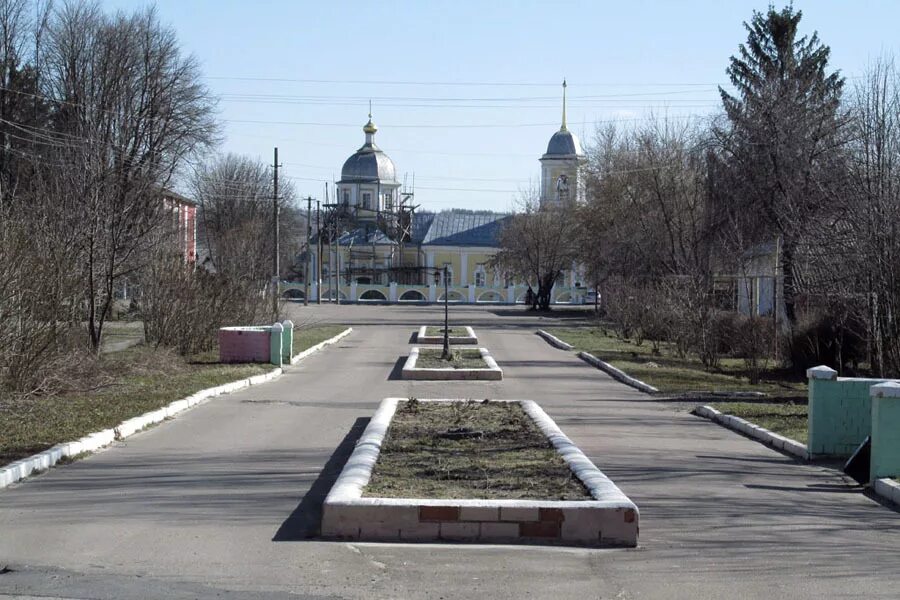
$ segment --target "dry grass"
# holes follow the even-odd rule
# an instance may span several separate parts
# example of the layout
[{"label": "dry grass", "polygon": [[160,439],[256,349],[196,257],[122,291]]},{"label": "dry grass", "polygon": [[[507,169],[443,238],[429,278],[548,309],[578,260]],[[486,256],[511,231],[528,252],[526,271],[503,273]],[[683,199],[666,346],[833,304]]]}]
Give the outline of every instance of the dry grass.
[{"label": "dry grass", "polygon": [[576,328],[550,328],[549,332],[574,346],[576,350],[586,351],[609,363],[630,375],[655,387],[665,394],[687,394],[694,392],[760,391],[779,398],[801,398],[807,395],[806,381],[781,369],[770,368],[762,372],[761,381],[756,385],[749,383],[743,359],[723,357],[718,368],[711,370],[706,370],[699,359],[693,356],[679,357],[670,343],[659,343],[659,353],[655,352],[651,341],[644,341],[641,345],[616,337],[608,330],[596,327],[581,327]]},{"label": "dry grass", "polygon": [[[273,367],[267,364],[218,364],[218,351],[214,350],[187,359],[170,350],[137,346],[122,351],[106,354],[99,359],[89,354],[71,354],[46,370],[54,382],[46,388],[59,390],[56,394],[13,395],[0,393],[0,466],[45,450],[56,444],[74,440],[96,431],[113,427],[125,420],[156,409],[201,390],[270,371]],[[299,329],[295,337],[294,352],[299,352],[344,330],[340,325]]]},{"label": "dry grass", "polygon": [[[464,337],[469,335],[465,327],[455,327],[451,326],[449,329],[449,337]],[[426,336],[443,337],[443,326],[426,326]]]},{"label": "dry grass", "polygon": [[518,403],[481,401],[439,402],[420,402],[410,400],[399,405],[384,442],[370,482],[362,494],[369,497],[436,498],[591,500],[590,494]]},{"label": "dry grass", "polygon": [[450,360],[446,360],[442,358],[442,349],[420,349],[419,357],[416,363],[416,368],[447,369],[469,369],[488,368],[478,349],[455,349],[451,350]]}]

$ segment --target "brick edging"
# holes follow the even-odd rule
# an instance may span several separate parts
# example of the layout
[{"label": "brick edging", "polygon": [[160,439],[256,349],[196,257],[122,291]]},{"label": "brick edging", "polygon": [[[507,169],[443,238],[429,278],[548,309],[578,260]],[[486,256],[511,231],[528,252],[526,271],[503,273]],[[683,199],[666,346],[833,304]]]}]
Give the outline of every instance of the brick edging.
[{"label": "brick edging", "polygon": [[[380,405],[324,502],[321,535],[330,539],[377,541],[444,541],[539,543],[616,547],[633,547],[637,545],[639,526],[638,507],[582,453],[534,401],[498,400],[493,402],[519,402],[538,427],[549,439],[573,472],[591,492],[593,500],[573,501],[491,499],[431,499],[362,497],[363,490],[368,483],[400,398],[385,398]],[[445,399],[423,400],[419,402],[451,402],[460,400]]]},{"label": "brick edging", "polygon": [[628,375],[619,369],[589,353],[581,351],[577,355],[584,361],[601,370],[620,382],[646,393],[659,393],[658,389],[642,381]]},{"label": "brick edging", "polygon": [[551,345],[557,348],[564,350],[570,351],[574,349],[572,345],[567,343],[546,331],[541,329],[536,330],[536,335],[543,338]]},{"label": "brick edging", "polygon": [[305,350],[291,358],[290,364],[292,365],[296,364],[303,359],[327,346],[335,343],[347,336],[353,331],[353,327],[348,327],[347,329],[333,337],[323,341]]},{"label": "brick edging", "polygon": [[872,486],[872,489],[874,493],[883,499],[890,502],[900,508],[900,483],[890,478],[880,478],[875,480]]},{"label": "brick edging", "polygon": [[709,406],[699,406],[691,412],[696,415],[713,421],[727,428],[740,433],[801,460],[809,460],[808,448],[799,442],[768,430],[742,418],[725,414]]},{"label": "brick edging", "polygon": [[92,453],[117,441],[131,436],[149,426],[180,414],[219,395],[229,393],[275,379],[282,374],[282,368],[276,368],[269,372],[206,389],[201,390],[183,399],[174,401],[163,407],[126,420],[112,428],[91,433],[77,440],[58,444],[47,450],[9,464],[0,468],[0,490],[37,472],[45,470],[57,464],[60,459],[86,453]]}]

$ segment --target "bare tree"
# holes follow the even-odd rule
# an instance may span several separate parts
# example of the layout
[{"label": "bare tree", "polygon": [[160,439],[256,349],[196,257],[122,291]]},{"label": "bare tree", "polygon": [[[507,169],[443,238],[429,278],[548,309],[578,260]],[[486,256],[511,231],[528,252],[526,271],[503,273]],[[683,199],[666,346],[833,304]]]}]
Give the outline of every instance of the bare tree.
[{"label": "bare tree", "polygon": [[161,199],[161,191],[185,160],[214,141],[217,129],[212,110],[214,101],[200,79],[197,61],[180,53],[174,31],[161,25],[153,9],[127,15],[105,16],[96,4],[67,3],[51,19],[43,64],[42,88],[54,105],[54,132],[36,131],[48,156],[65,168],[57,169],[67,193],[81,200],[81,205],[70,216],[80,234],[74,249],[81,261],[87,324],[92,348],[99,352],[104,322],[111,310],[115,286],[122,278],[138,269],[160,237],[156,234],[167,218]]},{"label": "bare tree", "polygon": [[549,206],[539,207],[535,193],[526,198],[523,211],[510,217],[501,231],[498,242],[500,249],[494,260],[495,265],[531,284],[537,284],[537,304],[541,310],[550,310],[552,288],[564,272],[572,268],[579,255],[579,223],[571,206]]}]

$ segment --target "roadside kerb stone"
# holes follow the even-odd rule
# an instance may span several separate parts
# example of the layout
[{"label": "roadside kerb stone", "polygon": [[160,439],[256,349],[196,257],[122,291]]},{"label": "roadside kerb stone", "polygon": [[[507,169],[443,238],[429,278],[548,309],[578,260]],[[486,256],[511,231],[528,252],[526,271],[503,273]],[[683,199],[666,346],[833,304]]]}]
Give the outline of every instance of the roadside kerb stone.
[{"label": "roadside kerb stone", "polygon": [[557,348],[569,351],[573,350],[574,346],[563,341],[546,331],[540,329],[535,333],[544,339],[553,346]]},{"label": "roadside kerb stone", "polygon": [[216,396],[273,379],[281,374],[281,369],[275,369],[268,373],[202,390],[184,399],[175,401],[164,407],[124,421],[115,427],[89,434],[75,441],[61,443],[35,455],[11,463],[0,469],[0,489],[26,477],[54,466],[60,459],[88,452],[93,452],[140,431],[148,426],[162,421]]},{"label": "roadside kerb stone", "polygon": [[[635,547],[638,541],[639,513],[637,506],[582,453],[535,402],[528,400],[494,400],[498,402],[518,402],[591,493],[592,500],[574,501],[491,499],[432,499],[363,497],[363,490],[368,483],[392,419],[401,398],[387,398],[382,401],[337,480],[327,496],[323,505],[322,536],[327,539],[365,541],[454,541],[485,543],[543,543],[603,547]],[[420,399],[419,402],[459,402],[452,399]]]},{"label": "roadside kerb stone", "polygon": [[894,504],[898,507],[900,507],[900,483],[890,478],[881,478],[874,480],[872,487],[874,493],[883,499]]},{"label": "roadside kerb stone", "polygon": [[503,372],[486,348],[477,348],[487,366],[483,368],[458,369],[450,368],[417,368],[417,364],[421,348],[413,347],[402,369],[402,378],[408,380],[502,380]]},{"label": "roadside kerb stone", "polygon": [[603,371],[615,379],[640,391],[647,393],[659,393],[658,389],[642,381],[632,377],[617,368],[589,353],[581,351],[577,354],[583,360]]},{"label": "roadside kerb stone", "polygon": [[329,345],[336,343],[348,335],[353,331],[352,327],[349,327],[339,334],[333,337],[323,341],[299,353],[290,359],[290,364],[294,365],[303,359]]},{"label": "roadside kerb stone", "polygon": [[693,414],[713,421],[721,425],[738,432],[801,460],[809,460],[808,449],[804,444],[771,431],[739,417],[723,413],[709,406],[700,406],[693,410]]},{"label": "roadside kerb stone", "polygon": [[[478,343],[477,337],[472,327],[465,325],[467,336],[449,336],[448,342],[452,345],[460,345],[467,344],[474,345]],[[417,333],[416,342],[422,344],[443,344],[443,336],[426,335],[427,326],[421,326]],[[440,328],[443,326],[433,326]]]},{"label": "roadside kerb stone", "polygon": [[27,477],[45,470],[57,464],[62,458],[75,456],[84,453],[92,453],[143,430],[149,426],[163,421],[217,396],[275,379],[282,374],[282,368],[276,368],[269,372],[199,391],[183,399],[174,401],[164,407],[127,420],[112,428],[92,433],[74,441],[58,444],[47,450],[9,464],[0,468],[0,489]]}]

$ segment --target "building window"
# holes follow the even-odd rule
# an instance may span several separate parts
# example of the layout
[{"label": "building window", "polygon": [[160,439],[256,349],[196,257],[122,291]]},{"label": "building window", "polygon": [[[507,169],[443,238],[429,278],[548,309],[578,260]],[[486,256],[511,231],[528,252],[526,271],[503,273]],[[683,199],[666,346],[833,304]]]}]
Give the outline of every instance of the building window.
[{"label": "building window", "polygon": [[486,275],[482,264],[478,266],[474,274],[474,281],[476,287],[484,287],[486,284]]},{"label": "building window", "polygon": [[444,272],[446,280],[445,283],[448,287],[453,285],[453,272],[452,268],[449,263],[446,263]]},{"label": "building window", "polygon": [[391,192],[384,193],[384,205],[386,211],[393,211],[393,197]]},{"label": "building window", "polygon": [[371,192],[363,192],[362,195],[363,202],[362,202],[364,210],[365,209],[371,209],[371,196],[372,196]]},{"label": "building window", "polygon": [[350,201],[350,190],[344,188],[343,193],[343,204],[345,205],[349,205]]},{"label": "building window", "polygon": [[437,285],[441,283],[441,275],[442,271],[436,270],[435,270],[433,278],[434,284]]}]

